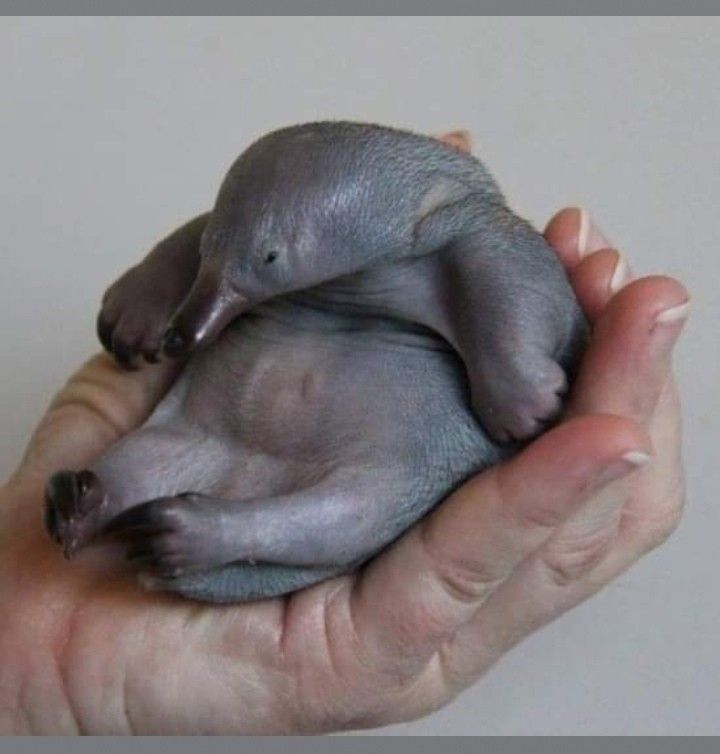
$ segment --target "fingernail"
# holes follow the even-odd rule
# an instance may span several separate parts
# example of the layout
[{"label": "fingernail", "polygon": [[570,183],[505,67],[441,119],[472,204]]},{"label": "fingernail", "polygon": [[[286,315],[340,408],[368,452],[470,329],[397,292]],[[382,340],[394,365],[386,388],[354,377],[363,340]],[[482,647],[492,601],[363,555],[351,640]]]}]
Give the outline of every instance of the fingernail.
[{"label": "fingernail", "polygon": [[689,311],[689,300],[681,304],[665,309],[656,315],[655,323],[652,329],[652,336],[650,344],[650,351],[656,359],[663,361],[670,357]]},{"label": "fingernail", "polygon": [[578,254],[581,259],[588,254],[601,249],[610,247],[611,244],[590,218],[590,216],[586,209],[579,208],[580,217],[577,241]]},{"label": "fingernail", "polygon": [[651,457],[649,454],[643,451],[635,450],[633,451],[629,451],[622,455],[623,460],[632,466],[639,467],[643,466],[649,462]]},{"label": "fingernail", "polygon": [[657,315],[655,320],[656,324],[674,324],[684,321],[688,315],[690,302],[686,301],[685,303],[663,310]]},{"label": "fingernail", "polygon": [[632,471],[645,465],[649,462],[651,457],[647,452],[636,450],[634,451],[629,451],[622,455],[619,460],[613,462],[602,470],[595,478],[592,485],[593,489],[599,489],[624,476]]},{"label": "fingernail", "polygon": [[616,293],[628,283],[631,277],[631,271],[624,257],[620,254],[618,254],[618,258],[610,282],[609,287],[612,294]]}]

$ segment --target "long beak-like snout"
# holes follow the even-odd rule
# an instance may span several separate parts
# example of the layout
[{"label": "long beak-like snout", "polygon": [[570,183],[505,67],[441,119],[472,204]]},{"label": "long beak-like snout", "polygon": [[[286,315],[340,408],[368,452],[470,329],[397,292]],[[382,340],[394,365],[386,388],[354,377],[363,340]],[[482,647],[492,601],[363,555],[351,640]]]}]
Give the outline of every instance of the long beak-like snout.
[{"label": "long beak-like snout", "polygon": [[201,268],[194,284],[173,318],[163,338],[163,352],[170,357],[175,357],[187,355],[199,346],[211,343],[232,320],[249,308],[249,302],[245,297],[223,285],[222,276]]}]

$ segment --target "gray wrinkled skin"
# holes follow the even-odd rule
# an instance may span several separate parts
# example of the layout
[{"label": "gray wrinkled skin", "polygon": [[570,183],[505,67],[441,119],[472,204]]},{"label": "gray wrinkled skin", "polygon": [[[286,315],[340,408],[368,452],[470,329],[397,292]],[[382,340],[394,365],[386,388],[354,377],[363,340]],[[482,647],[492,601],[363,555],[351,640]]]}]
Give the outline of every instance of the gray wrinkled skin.
[{"label": "gray wrinkled skin", "polygon": [[214,209],[173,233],[107,291],[97,326],[102,342],[126,366],[142,356],[192,354],[180,377],[146,423],[116,444],[88,470],[58,473],[49,481],[46,521],[51,534],[70,553],[101,536],[121,537],[151,586],[210,602],[240,601],[283,594],[356,567],[391,542],[469,476],[509,455],[556,417],[585,335],[585,322],[560,264],[541,236],[508,209],[495,182],[477,159],[437,140],[379,126],[334,122],[289,127],[261,138],[237,159],[223,182]]}]

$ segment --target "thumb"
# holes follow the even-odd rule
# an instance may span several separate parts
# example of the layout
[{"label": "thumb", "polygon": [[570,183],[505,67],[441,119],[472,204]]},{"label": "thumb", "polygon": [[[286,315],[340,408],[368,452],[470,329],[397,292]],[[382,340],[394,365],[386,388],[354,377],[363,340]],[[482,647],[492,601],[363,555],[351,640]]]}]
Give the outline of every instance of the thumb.
[{"label": "thumb", "polygon": [[180,368],[176,362],[165,362],[155,365],[146,365],[134,371],[127,371],[120,368],[109,355],[102,353],[92,357],[74,374],[52,400],[48,409],[33,434],[20,465],[12,479],[30,477],[44,484],[47,476],[58,469],[85,466],[119,438],[143,422],[169,387]]}]

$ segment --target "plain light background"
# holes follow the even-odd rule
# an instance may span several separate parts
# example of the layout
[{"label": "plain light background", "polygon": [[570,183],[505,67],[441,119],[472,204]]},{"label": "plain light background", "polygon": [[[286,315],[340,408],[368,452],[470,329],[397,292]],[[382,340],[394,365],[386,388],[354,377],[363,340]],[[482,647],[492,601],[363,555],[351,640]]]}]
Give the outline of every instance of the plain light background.
[{"label": "plain light background", "polygon": [[693,295],[693,313],[676,359],[686,411],[689,506],[677,535],[603,593],[528,640],[448,708],[424,720],[379,731],[398,734],[720,734],[718,566],[720,464],[717,459],[720,394],[718,199],[720,192],[720,22],[716,19],[499,19],[447,18],[1,19],[0,24],[1,245],[0,333],[0,472],[10,473],[43,406],[71,371],[96,348],[93,325],[99,298],[106,285],[172,227],[210,205],[226,167],[251,140],[274,127],[321,118],[347,118],[399,125],[431,133],[464,126],[475,134],[478,152],[494,172],[515,208],[540,226],[559,206],[587,205],[611,239],[626,252],[636,273],[665,272],[683,279]]}]

